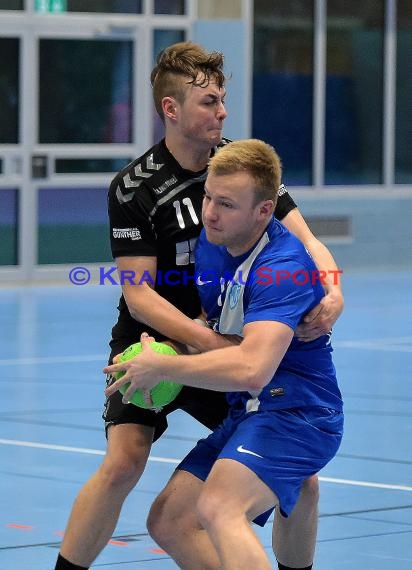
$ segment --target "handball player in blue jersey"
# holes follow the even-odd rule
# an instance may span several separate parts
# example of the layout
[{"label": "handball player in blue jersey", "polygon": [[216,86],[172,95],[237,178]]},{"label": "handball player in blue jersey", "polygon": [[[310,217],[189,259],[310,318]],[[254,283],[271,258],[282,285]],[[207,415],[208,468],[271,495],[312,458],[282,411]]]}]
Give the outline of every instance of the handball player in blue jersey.
[{"label": "handball player in blue jersey", "polygon": [[[278,508],[284,517],[290,517],[298,500],[303,482],[323,468],[336,454],[343,434],[343,407],[332,358],[330,333],[304,343],[293,334],[303,318],[324,296],[322,277],[304,246],[273,216],[281,174],[280,160],[273,148],[258,139],[230,142],[210,159],[202,211],[204,229],[196,248],[199,293],[208,319],[218,333],[240,337],[239,344],[195,355],[169,356],[156,354],[149,347],[149,335],[142,335],[143,353],[127,363],[111,365],[104,370],[110,374],[124,369],[125,375],[106,389],[109,396],[127,382],[131,382],[125,400],[138,388],[149,390],[164,376],[188,386],[201,387],[228,393],[229,415],[207,439],[201,440],[182,462],[169,483],[153,505],[149,521],[150,533],[182,568],[248,568],[271,569],[271,564],[250,522],[264,523],[273,508]],[[182,536],[178,530],[183,520],[191,531]]]}]

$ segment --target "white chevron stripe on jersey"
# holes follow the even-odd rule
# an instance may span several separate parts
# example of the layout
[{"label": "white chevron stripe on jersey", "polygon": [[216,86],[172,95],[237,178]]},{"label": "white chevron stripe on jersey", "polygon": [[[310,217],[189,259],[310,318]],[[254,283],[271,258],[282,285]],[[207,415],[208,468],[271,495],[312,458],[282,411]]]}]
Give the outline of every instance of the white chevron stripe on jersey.
[{"label": "white chevron stripe on jersey", "polygon": [[[124,183],[126,188],[138,188],[143,181],[140,179],[149,178],[154,174],[151,172],[143,172],[141,164],[139,164],[134,168],[134,172],[136,179],[132,180],[128,172],[123,178]],[[146,166],[148,170],[159,171],[163,165],[162,163],[154,163],[153,158],[153,153],[147,157],[146,162]]]},{"label": "white chevron stripe on jersey", "polygon": [[153,158],[153,153],[149,155],[146,160],[146,165],[147,169],[151,170],[155,170],[157,171],[165,165],[161,163],[154,163]]},{"label": "white chevron stripe on jersey", "polygon": [[118,185],[116,192],[116,196],[120,204],[123,204],[128,202],[134,198],[135,192],[131,192],[127,194],[123,194],[120,187]]},{"label": "white chevron stripe on jersey", "polygon": [[141,164],[139,164],[134,168],[134,172],[137,178],[148,178],[154,175],[150,172],[143,172],[142,169]]},{"label": "white chevron stripe on jersey", "polygon": [[[123,178],[124,183],[126,188],[135,188],[139,187],[142,182],[142,180],[132,180],[129,173],[127,173]],[[151,176],[151,174],[146,175],[149,176]]]},{"label": "white chevron stripe on jersey", "polygon": [[[135,179],[131,179],[130,172],[126,173],[123,179],[126,188],[137,188],[142,184],[142,179],[149,178],[153,175],[153,172],[143,172],[141,164],[138,164],[134,169]],[[163,164],[159,163],[154,163],[153,158],[153,153],[147,157],[146,162],[146,166],[148,170],[159,171]]]}]

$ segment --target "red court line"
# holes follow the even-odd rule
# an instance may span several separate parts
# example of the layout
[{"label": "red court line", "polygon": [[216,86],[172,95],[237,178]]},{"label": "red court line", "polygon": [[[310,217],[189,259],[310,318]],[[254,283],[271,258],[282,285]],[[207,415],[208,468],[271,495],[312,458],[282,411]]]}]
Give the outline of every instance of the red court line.
[{"label": "red court line", "polygon": [[161,554],[167,554],[163,549],[159,548],[153,548],[148,550],[151,552]]},{"label": "red court line", "polygon": [[29,531],[33,530],[34,526],[30,525],[25,525],[14,523],[9,523],[5,525],[7,526],[5,527],[13,528],[21,530]]},{"label": "red court line", "polygon": [[128,543],[124,541],[115,540],[111,539],[111,540],[107,543],[111,545],[124,547],[128,546]]}]

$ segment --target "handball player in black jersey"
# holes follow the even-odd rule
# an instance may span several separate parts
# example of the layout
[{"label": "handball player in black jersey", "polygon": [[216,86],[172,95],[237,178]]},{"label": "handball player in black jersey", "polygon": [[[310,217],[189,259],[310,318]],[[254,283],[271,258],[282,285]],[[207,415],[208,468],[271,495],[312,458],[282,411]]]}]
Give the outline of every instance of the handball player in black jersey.
[{"label": "handball player in black jersey", "polygon": [[[155,107],[165,125],[165,138],[117,174],[110,186],[108,200],[111,246],[122,286],[118,318],[112,330],[110,361],[132,343],[139,342],[143,330],[159,340],[172,339],[182,348],[189,345],[202,352],[229,345],[233,341],[199,325],[196,319],[202,312],[196,290],[193,250],[201,229],[201,207],[208,160],[227,141],[223,137],[223,124],[227,114],[225,106],[225,80],[222,54],[215,52],[208,53],[198,44],[183,42],[169,47],[159,55],[151,76]],[[123,403],[120,393],[116,392],[106,401],[103,415],[107,437],[107,452],[102,464],[80,491],[73,506],[55,569],[60,570],[87,569],[110,540],[118,520],[123,503],[142,475],[153,443],[167,429],[167,415],[177,409],[183,409],[209,429],[215,428],[227,415],[227,402],[223,393],[188,387],[184,387],[176,399],[160,411],[147,410]],[[336,265],[327,248],[313,236],[288,192],[281,185],[275,214],[307,247],[320,270],[324,270],[327,294],[320,305],[311,311],[297,333],[301,340],[311,340],[330,330],[343,308],[343,300],[339,284],[334,281]],[[275,516],[273,546],[280,568],[311,568],[316,539],[318,491],[317,477],[313,477],[304,484],[301,496],[292,516],[287,519]]]}]

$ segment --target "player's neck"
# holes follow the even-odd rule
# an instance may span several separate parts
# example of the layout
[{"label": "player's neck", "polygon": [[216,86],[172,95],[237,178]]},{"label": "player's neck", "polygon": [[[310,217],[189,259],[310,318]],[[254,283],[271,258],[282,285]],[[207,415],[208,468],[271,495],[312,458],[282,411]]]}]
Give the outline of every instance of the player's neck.
[{"label": "player's neck", "polygon": [[241,242],[236,243],[226,244],[226,248],[229,254],[233,257],[238,257],[254,249],[262,237],[267,228],[268,223],[263,223],[261,224],[256,224],[254,232],[250,235],[248,239],[245,239]]},{"label": "player's neck", "polygon": [[180,141],[166,137],[166,145],[169,151],[182,168],[194,172],[198,172],[206,168],[210,157],[211,148],[207,146],[197,147],[194,145],[188,146],[186,141]]}]

